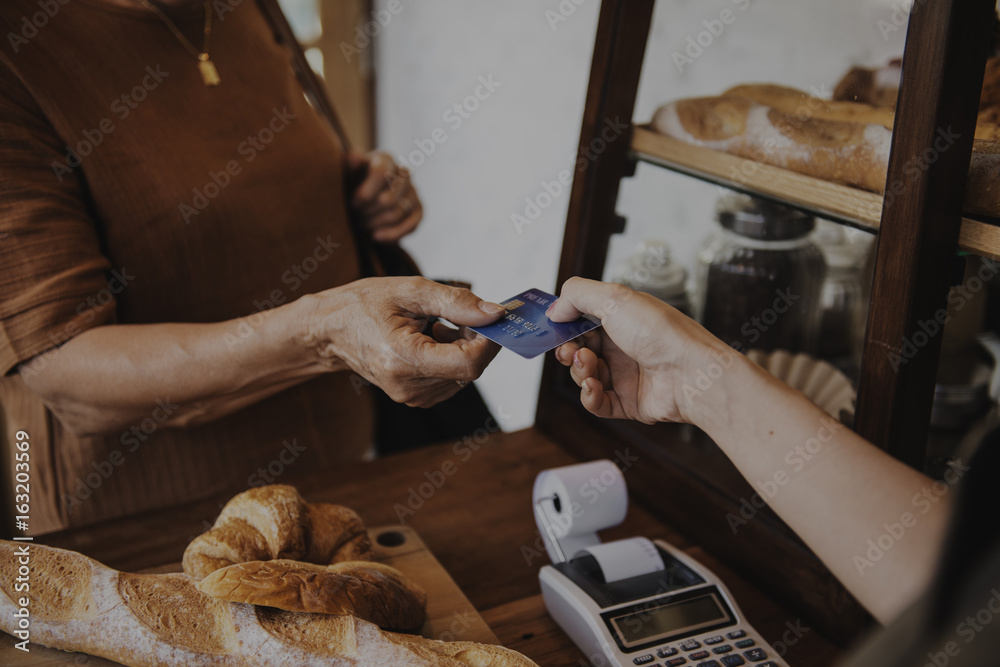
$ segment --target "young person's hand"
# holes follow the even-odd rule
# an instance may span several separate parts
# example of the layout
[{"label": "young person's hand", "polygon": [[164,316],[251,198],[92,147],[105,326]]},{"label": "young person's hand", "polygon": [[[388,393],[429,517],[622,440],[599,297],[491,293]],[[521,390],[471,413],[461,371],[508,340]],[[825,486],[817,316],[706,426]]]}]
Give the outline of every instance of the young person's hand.
[{"label": "young person's hand", "polygon": [[548,312],[549,319],[559,322],[572,321],[585,313],[601,318],[603,326],[561,346],[556,351],[556,357],[563,365],[571,366],[571,376],[581,388],[581,402],[590,412],[603,417],[632,419],[646,423],[660,421],[693,422],[690,387],[696,387],[698,371],[718,357],[731,365],[736,353],[688,317],[656,298],[621,285],[571,277],[564,285],[559,298]]}]

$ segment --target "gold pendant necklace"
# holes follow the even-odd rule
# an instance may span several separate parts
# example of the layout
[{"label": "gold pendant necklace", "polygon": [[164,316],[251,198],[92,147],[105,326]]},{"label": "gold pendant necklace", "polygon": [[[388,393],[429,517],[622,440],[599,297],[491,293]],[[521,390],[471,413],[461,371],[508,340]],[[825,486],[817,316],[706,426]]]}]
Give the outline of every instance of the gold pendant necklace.
[{"label": "gold pendant necklace", "polygon": [[203,45],[200,51],[186,38],[176,25],[164,12],[147,0],[137,0],[144,6],[158,16],[168,27],[182,44],[198,61],[198,67],[204,82],[205,86],[217,86],[221,81],[216,67],[208,54],[211,29],[211,0],[205,0],[205,17]]}]

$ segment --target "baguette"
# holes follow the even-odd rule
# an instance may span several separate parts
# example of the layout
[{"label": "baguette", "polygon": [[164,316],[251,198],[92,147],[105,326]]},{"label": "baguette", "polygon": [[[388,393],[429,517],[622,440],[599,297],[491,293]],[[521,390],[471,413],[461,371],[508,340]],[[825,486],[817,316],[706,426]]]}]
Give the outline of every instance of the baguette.
[{"label": "baguette", "polygon": [[[895,108],[901,72],[899,61],[893,61],[886,67],[874,69],[855,67],[848,72],[834,88],[832,104],[858,103],[862,106],[877,107],[879,111],[885,111],[891,115]],[[994,56],[987,60],[980,98],[975,137],[982,140],[1000,140],[1000,56]],[[747,94],[747,90],[740,93]],[[866,122],[879,122],[874,120]]]},{"label": "baguette", "polygon": [[[868,124],[874,123],[892,130],[894,123],[894,108],[874,106],[866,103],[834,99],[830,101],[815,97],[797,89],[771,84],[743,84],[724,91],[723,96],[746,97],[761,105],[770,107],[786,114],[800,122],[805,119],[816,119]],[[974,138],[984,140],[1000,140],[1000,109],[995,106],[982,107],[979,113]]]},{"label": "baguette", "polygon": [[346,507],[324,503],[307,504],[294,487],[286,485],[269,485],[251,489],[235,496],[226,504],[212,529],[194,539],[184,552],[182,564],[184,572],[199,580],[216,570],[243,562],[276,559],[302,560],[323,565],[346,561],[371,560],[371,544],[363,523],[358,515]]},{"label": "baguette", "polygon": [[[660,107],[653,117],[652,126],[657,131],[685,142],[881,194],[885,191],[892,132],[883,123],[836,120],[843,106],[824,106],[802,101],[779,87],[753,92],[757,99],[734,94],[754,86],[738,87],[723,96],[680,100]],[[968,212],[996,216],[1000,211],[1000,141],[991,137],[1000,137],[1000,127],[982,124],[977,129],[970,168],[964,209]],[[787,108],[822,108],[824,112],[816,116],[784,112],[756,101],[766,100]],[[926,158],[918,155],[904,172],[911,181],[919,174]],[[894,197],[906,186],[905,181],[894,188]],[[864,117],[859,112],[851,111],[844,118]]]},{"label": "baguette", "polygon": [[30,583],[31,642],[67,651],[80,651],[136,667],[179,665],[198,667],[235,667],[404,665],[425,666],[527,667],[535,664],[519,654],[501,647],[464,642],[449,643],[381,631],[375,625],[354,617],[296,613],[215,599],[198,592],[195,580],[185,574],[141,575],[118,572],[78,553],[36,545],[0,541],[0,629],[13,635],[17,631],[14,613],[20,606],[15,592],[19,550],[29,549],[27,579]]},{"label": "baguette", "polygon": [[893,125],[894,114],[892,109],[878,107],[863,103],[848,101],[829,101],[812,96],[803,91],[793,88],[771,84],[744,84],[732,88],[723,93],[724,96],[746,97],[757,103],[796,117],[864,123],[875,123],[891,129]]},{"label": "baguette", "polygon": [[661,107],[653,117],[652,125],[659,132],[686,142],[825,179],[877,192],[884,188],[891,135],[891,131],[880,124],[870,123],[866,124],[799,116],[783,112],[758,103],[747,97],[727,95],[723,96],[681,100]]},{"label": "baguette", "polygon": [[243,562],[215,571],[198,583],[197,590],[214,598],[277,608],[282,610],[357,616],[384,629],[418,631],[426,619],[426,593],[396,569],[380,563],[348,562],[325,566],[286,560]]},{"label": "baguette", "polygon": [[[852,67],[835,86],[832,98],[836,101],[854,101],[891,109],[895,107],[901,75],[901,60],[893,60],[886,67],[876,68]],[[1000,56],[993,55],[986,62],[979,104],[980,111],[1000,109]]]},{"label": "baguette", "polygon": [[860,67],[852,67],[837,84],[833,92],[833,101],[853,101],[891,110],[895,108],[898,94],[898,87],[901,74],[901,61],[895,60],[884,67],[875,69]]}]

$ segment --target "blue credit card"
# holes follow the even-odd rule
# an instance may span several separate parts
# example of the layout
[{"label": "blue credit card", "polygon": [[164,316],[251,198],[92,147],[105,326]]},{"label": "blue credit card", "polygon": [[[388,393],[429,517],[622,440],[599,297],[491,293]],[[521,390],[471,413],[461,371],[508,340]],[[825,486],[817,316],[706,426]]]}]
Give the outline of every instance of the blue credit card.
[{"label": "blue credit card", "polygon": [[600,320],[589,315],[585,315],[572,322],[558,323],[550,321],[546,315],[547,308],[556,300],[555,296],[536,289],[530,289],[500,304],[507,309],[506,315],[495,323],[480,327],[469,327],[474,331],[528,359],[538,356],[601,325]]}]

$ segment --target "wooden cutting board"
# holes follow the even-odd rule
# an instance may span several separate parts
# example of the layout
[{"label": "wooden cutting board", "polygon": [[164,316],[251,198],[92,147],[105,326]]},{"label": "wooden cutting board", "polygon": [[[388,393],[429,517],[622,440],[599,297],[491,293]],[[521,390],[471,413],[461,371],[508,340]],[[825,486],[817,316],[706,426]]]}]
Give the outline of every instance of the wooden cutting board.
[{"label": "wooden cutting board", "polygon": [[[376,561],[395,567],[423,587],[428,592],[427,621],[419,634],[425,637],[449,641],[454,640],[499,644],[498,639],[456,584],[412,528],[401,526],[387,526],[369,529]],[[15,638],[0,631],[0,665],[14,667],[29,667],[57,665],[84,665],[88,667],[112,667],[119,664],[107,660],[77,653],[68,653],[31,644],[29,653],[14,648]],[[181,572],[180,562],[143,571],[149,573]]]}]

